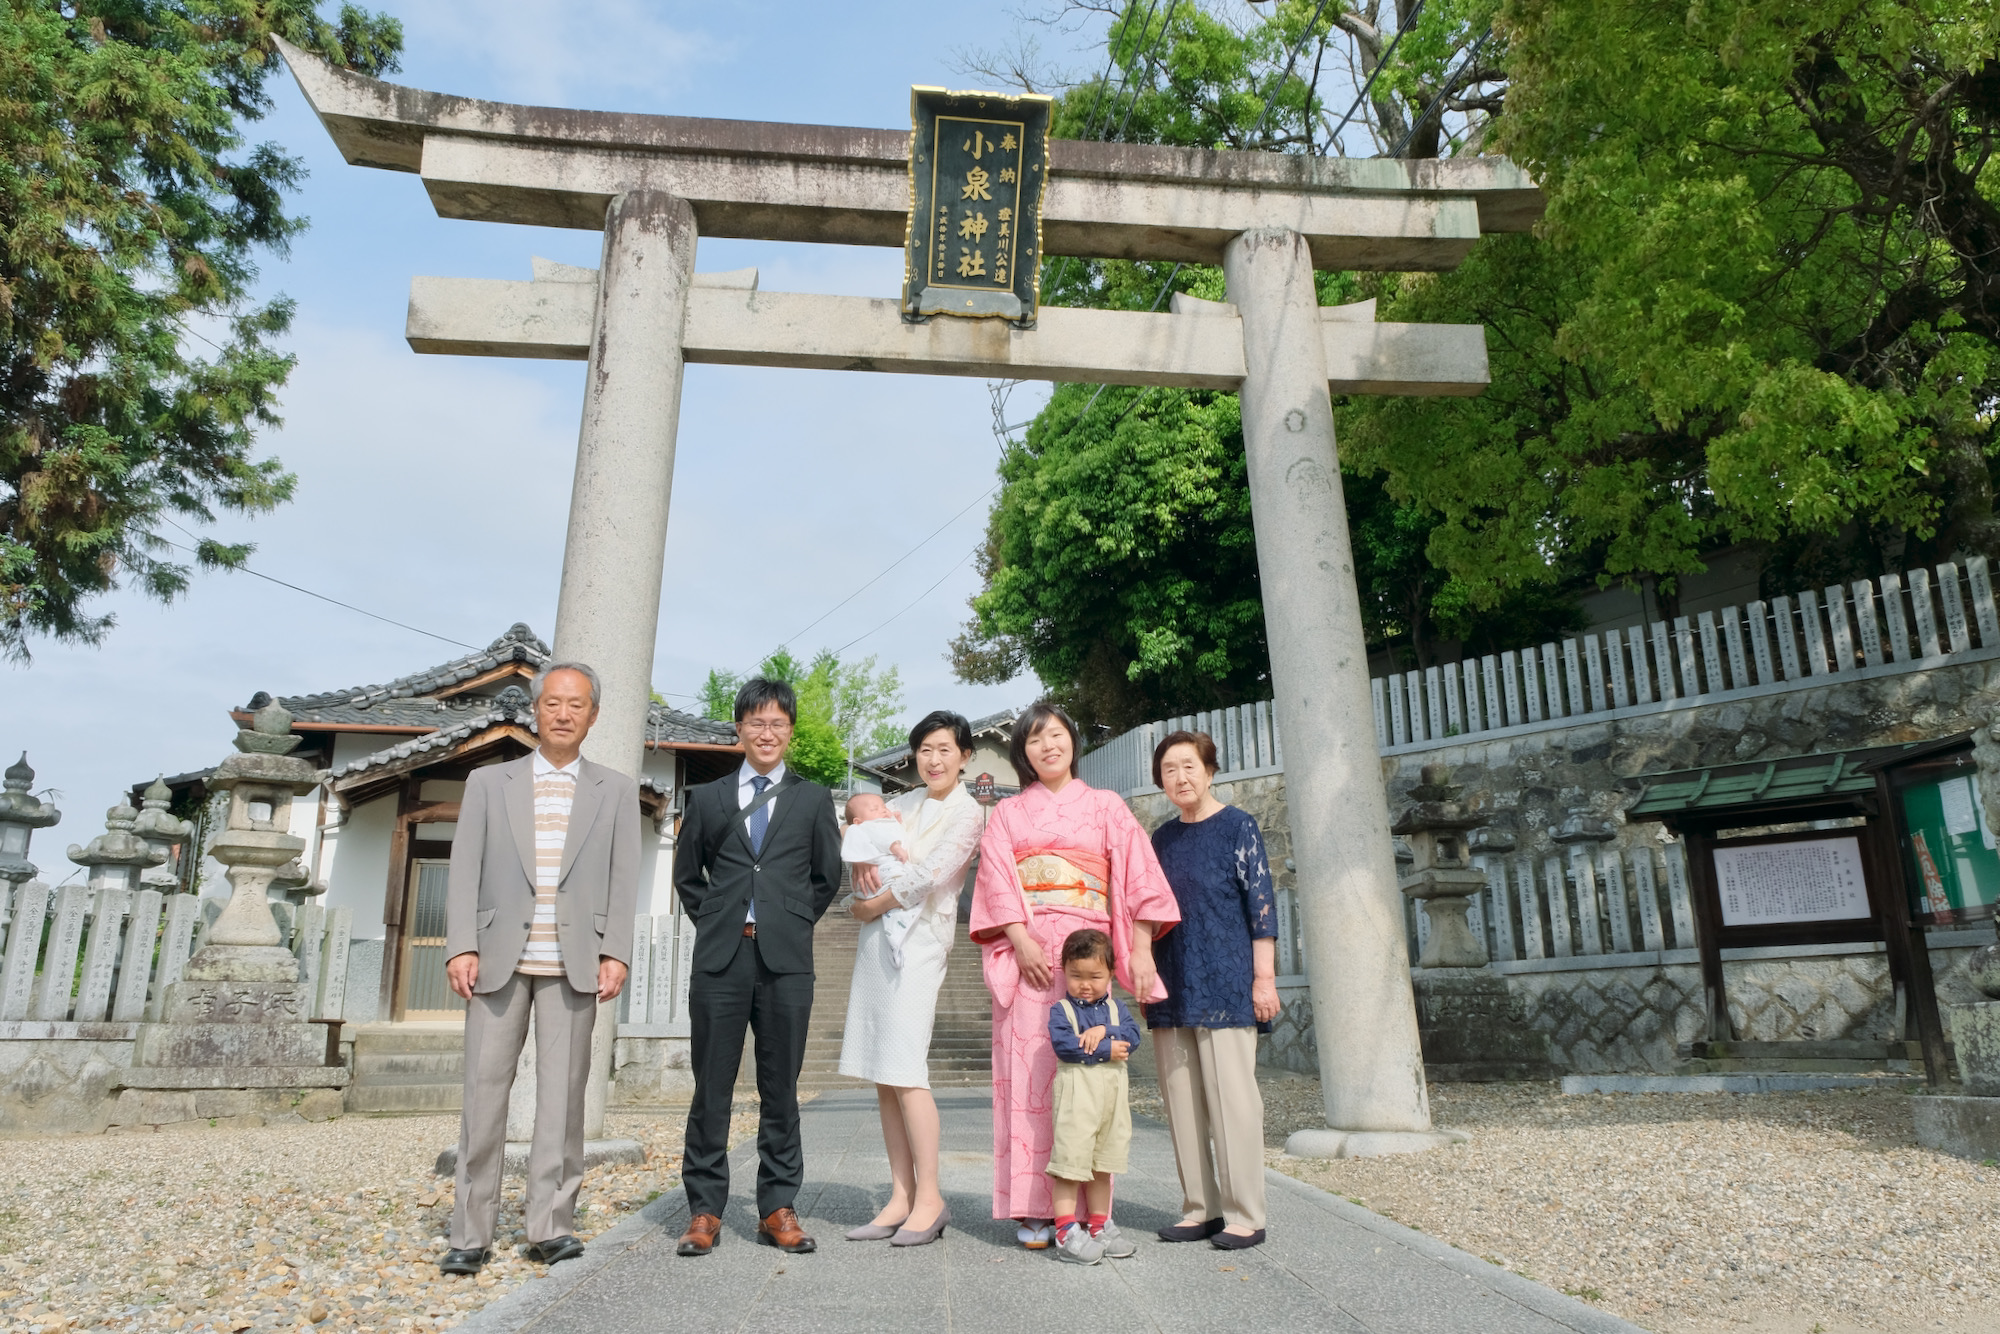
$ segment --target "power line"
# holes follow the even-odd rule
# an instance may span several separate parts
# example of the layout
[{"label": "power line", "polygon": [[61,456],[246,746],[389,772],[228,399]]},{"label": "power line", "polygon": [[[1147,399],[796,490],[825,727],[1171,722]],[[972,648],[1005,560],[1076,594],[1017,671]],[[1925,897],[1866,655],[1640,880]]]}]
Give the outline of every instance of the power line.
[{"label": "power line", "polygon": [[1252,145],[1261,133],[1265,123],[1277,105],[1277,100],[1287,79],[1291,77],[1298,56],[1326,8],[1327,0],[1321,0],[1291,51],[1284,69],[1274,88],[1271,100],[1267,102],[1258,122],[1244,142]]},{"label": "power line", "polygon": [[[1417,131],[1445,100],[1451,88],[1451,77],[1447,73],[1436,96],[1418,117],[1414,120],[1395,150],[1388,155],[1392,158],[1401,157]],[[1480,49],[1492,33],[1490,24],[1477,41],[1473,43],[1459,69],[1460,74],[1476,67],[1476,59]]]},{"label": "power line", "polygon": [[[1339,148],[1338,137],[1363,104],[1370,90],[1389,63],[1406,32],[1415,26],[1421,15],[1425,0],[1418,0],[1403,26],[1398,28],[1389,45],[1357,95],[1356,99],[1329,137],[1329,141]],[[1341,155],[1345,156],[1344,147]]]},{"label": "power line", "polygon": [[[1132,78],[1142,63],[1150,66],[1153,59],[1165,48],[1170,30],[1170,22],[1163,22],[1161,31],[1154,40],[1150,53],[1143,45],[1135,50],[1133,63],[1126,68],[1118,90],[1113,95],[1101,131],[1096,123],[1096,108],[1112,65],[1116,63],[1116,43],[1111,44],[1105,74],[1086,122],[1084,139],[1088,140],[1109,139],[1110,117],[1116,113],[1116,104],[1129,86],[1133,89],[1133,98],[1118,131],[1121,137],[1144,90]],[[1065,255],[1052,271],[1044,290],[1055,288],[1066,274],[1073,257]],[[1144,43],[1152,15],[1158,5],[1158,0],[1154,0],[1140,24],[1140,42]],[[1170,0],[1166,16],[1169,21],[1179,0]]]},{"label": "power line", "polygon": [[[1153,13],[1158,9],[1159,0],[1153,0],[1140,21],[1138,43],[1135,47],[1133,63],[1125,68],[1119,89],[1112,97],[1103,126],[1101,130],[1092,122],[1086,124],[1086,137],[1092,139],[1100,138],[1109,131],[1111,119],[1115,113],[1117,101],[1123,97],[1126,89],[1134,86],[1134,77],[1145,55],[1144,43]],[[1112,47],[1112,59],[1115,63],[1116,43]]]},{"label": "power line", "polygon": [[[477,646],[407,624],[315,591],[260,572],[245,565],[226,565],[225,569],[245,573],[291,590],[399,628],[471,650],[477,650]],[[155,540],[199,558],[201,554],[198,550],[154,534],[148,534]]]},{"label": "power line", "polygon": [[1170,0],[1162,22],[1162,30],[1145,62],[1145,72],[1134,85],[1132,98],[1120,123],[1117,138],[1123,140],[1129,127],[1130,120],[1151,80],[1158,61],[1166,47],[1172,18],[1178,0]]},{"label": "power line", "polygon": [[890,617],[863,634],[834,650],[836,656],[883,629],[920,603],[952,576],[978,551],[979,547],[975,545],[938,580]]},{"label": "power line", "polygon": [[1000,486],[996,483],[877,574],[795,634],[781,642],[788,644],[795,641],[853,600],[916,553],[975,506],[992,496]]}]

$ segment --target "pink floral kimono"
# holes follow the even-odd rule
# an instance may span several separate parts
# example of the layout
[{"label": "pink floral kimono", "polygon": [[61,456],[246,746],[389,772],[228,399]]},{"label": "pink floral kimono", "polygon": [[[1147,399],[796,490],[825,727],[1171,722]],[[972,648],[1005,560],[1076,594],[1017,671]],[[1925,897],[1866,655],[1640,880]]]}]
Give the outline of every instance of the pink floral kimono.
[{"label": "pink floral kimono", "polygon": [[[1077,929],[1105,930],[1114,943],[1117,979],[1129,992],[1132,985],[1129,954],[1135,921],[1155,922],[1160,935],[1181,916],[1147,835],[1119,796],[1073,779],[1055,794],[1037,782],[995,806],[983,837],[970,924],[971,938],[982,945],[985,980],[993,996],[994,1218],[1051,1218],[1051,1195],[1045,1173],[1052,1142],[1052,1087],[1057,1064],[1048,1036],[1048,1009],[1065,994],[1060,959],[1063,942]],[[1040,945],[1053,973],[1048,990],[1035,990],[1022,978],[1006,926],[1023,922]],[[1156,982],[1150,1002],[1165,998],[1165,989]]]}]

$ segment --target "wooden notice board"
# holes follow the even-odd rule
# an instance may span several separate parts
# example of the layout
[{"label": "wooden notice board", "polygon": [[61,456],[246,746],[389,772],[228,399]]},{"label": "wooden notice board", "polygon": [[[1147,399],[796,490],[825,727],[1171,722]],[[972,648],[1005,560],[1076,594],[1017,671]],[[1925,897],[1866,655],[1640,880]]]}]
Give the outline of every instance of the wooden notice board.
[{"label": "wooden notice board", "polygon": [[[1710,1041],[1736,1038],[1726,1000],[1723,951],[1759,947],[1883,942],[1892,983],[1924,1052],[1930,1082],[1940,1083],[1947,1071],[1943,1031],[1922,928],[1948,919],[1917,911],[1906,867],[1912,865],[1901,797],[1907,790],[1916,830],[1927,831],[1931,819],[1956,832],[1918,840],[1945,850],[1954,861],[1938,874],[1946,912],[1990,911],[2000,891],[2000,857],[1981,842],[1981,825],[1968,832],[1960,791],[1936,785],[1969,773],[1970,736],[1937,742],[1806,756],[1644,776],[1640,800],[1626,812],[1629,820],[1658,819],[1685,839]],[[1940,759],[1962,750],[1966,767]]]}]

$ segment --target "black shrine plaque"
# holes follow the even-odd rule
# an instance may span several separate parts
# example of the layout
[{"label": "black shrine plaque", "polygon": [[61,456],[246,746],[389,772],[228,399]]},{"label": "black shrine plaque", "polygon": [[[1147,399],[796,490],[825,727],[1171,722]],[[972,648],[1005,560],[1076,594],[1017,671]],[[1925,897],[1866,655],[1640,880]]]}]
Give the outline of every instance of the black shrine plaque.
[{"label": "black shrine plaque", "polygon": [[911,209],[906,251],[905,317],[918,319],[942,314],[1033,323],[1038,306],[1041,207],[1047,172],[1047,140],[1052,101],[1047,95],[958,92],[920,85],[912,89]]}]

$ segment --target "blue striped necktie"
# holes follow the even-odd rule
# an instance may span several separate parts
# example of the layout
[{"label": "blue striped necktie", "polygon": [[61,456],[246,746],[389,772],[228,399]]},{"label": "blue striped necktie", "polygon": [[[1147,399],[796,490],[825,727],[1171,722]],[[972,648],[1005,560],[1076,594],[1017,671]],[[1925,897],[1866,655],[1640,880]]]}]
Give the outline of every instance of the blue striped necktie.
[{"label": "blue striped necktie", "polygon": [[[770,808],[767,802],[755,810],[750,818],[750,836],[753,854],[760,854],[763,840],[768,826],[770,815]],[[751,782],[753,789],[753,798],[762,796],[772,781],[767,775],[753,775]]]}]

